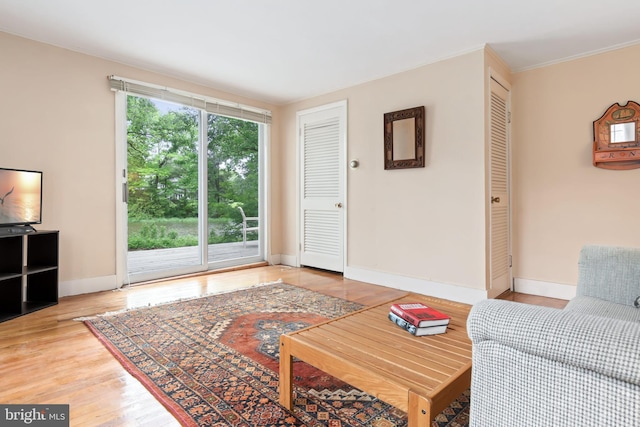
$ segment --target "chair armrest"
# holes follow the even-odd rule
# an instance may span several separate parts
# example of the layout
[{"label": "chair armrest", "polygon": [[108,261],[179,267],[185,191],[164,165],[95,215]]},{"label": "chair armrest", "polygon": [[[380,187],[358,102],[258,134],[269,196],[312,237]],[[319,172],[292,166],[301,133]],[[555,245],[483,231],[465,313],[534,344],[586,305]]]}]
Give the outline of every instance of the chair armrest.
[{"label": "chair armrest", "polygon": [[517,350],[562,363],[596,372],[640,386],[640,327],[638,323],[600,317],[569,311],[502,300],[484,300],[473,306],[468,318],[467,328],[474,347],[484,341],[494,341]]},{"label": "chair armrest", "polygon": [[634,305],[634,301],[640,296],[640,249],[593,245],[586,245],[581,249],[578,265],[579,277],[576,290],[576,295],[594,297],[625,305]]}]

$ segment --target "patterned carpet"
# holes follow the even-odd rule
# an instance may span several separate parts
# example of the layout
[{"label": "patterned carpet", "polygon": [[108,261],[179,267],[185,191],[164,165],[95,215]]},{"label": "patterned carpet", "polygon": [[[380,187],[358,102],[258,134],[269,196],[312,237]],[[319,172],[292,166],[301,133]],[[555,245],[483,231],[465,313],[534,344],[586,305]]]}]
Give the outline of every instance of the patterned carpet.
[{"label": "patterned carpet", "polygon": [[[137,378],[184,426],[227,426],[242,427],[265,426],[398,427],[407,425],[405,413],[346,384],[301,361],[294,362],[295,408],[291,413],[279,405],[278,384],[279,335],[360,309],[359,304],[285,284],[278,283],[227,293],[96,317],[85,321],[89,328],[131,374]],[[468,426],[469,396],[467,391],[437,417],[433,425],[440,427]]]}]

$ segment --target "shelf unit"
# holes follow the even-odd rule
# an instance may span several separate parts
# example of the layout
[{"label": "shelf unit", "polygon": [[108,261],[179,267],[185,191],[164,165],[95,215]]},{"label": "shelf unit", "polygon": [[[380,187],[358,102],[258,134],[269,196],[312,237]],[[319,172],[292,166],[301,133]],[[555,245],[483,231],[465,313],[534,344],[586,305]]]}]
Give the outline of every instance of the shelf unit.
[{"label": "shelf unit", "polygon": [[0,235],[0,323],[16,317],[57,304],[58,300],[59,239],[59,231],[36,231],[38,232],[6,234]]}]

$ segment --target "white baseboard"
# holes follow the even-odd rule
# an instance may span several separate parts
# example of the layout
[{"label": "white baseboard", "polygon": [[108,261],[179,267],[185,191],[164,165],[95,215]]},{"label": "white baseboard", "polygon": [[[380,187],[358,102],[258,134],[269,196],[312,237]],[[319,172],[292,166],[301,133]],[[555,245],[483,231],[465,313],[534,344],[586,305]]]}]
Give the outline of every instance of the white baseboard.
[{"label": "white baseboard", "polygon": [[371,270],[353,267],[345,267],[344,277],[350,279],[374,284],[402,290],[436,297],[468,304],[472,304],[488,298],[487,291],[483,290],[441,283]]},{"label": "white baseboard", "polygon": [[[345,266],[344,277],[350,279],[407,291],[418,293],[469,304],[473,304],[488,298],[488,291],[481,289],[470,288],[403,276],[355,267]],[[572,299],[576,294],[576,287],[572,285],[518,278],[514,278],[514,291],[522,293],[566,300]],[[296,255],[276,254],[270,256],[270,265],[284,265],[292,267],[299,267]],[[114,289],[115,286],[106,289]]]},{"label": "white baseboard", "polygon": [[514,291],[516,292],[560,299],[569,300],[576,296],[576,286],[528,279],[514,278]]},{"label": "white baseboard", "polygon": [[292,255],[280,254],[281,255],[276,255],[278,256],[280,261],[279,264],[280,264],[293,267],[299,267],[298,261],[296,256]]},{"label": "white baseboard", "polygon": [[273,255],[269,255],[267,260],[270,265],[280,265],[281,263],[281,255],[279,254],[271,254]]},{"label": "white baseboard", "polygon": [[108,276],[90,278],[67,281],[60,282],[59,287],[59,297],[83,294],[108,290],[113,290],[117,288],[116,275]]}]

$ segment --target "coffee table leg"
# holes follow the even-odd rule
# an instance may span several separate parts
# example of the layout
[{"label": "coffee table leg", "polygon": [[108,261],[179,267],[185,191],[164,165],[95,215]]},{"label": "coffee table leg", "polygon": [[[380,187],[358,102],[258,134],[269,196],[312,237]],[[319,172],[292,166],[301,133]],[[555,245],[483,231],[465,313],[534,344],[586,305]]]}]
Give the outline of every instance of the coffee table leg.
[{"label": "coffee table leg", "polygon": [[408,427],[430,427],[432,419],[431,408],[431,401],[427,398],[420,395],[410,390],[408,398],[409,398],[408,407],[409,407],[408,414]]},{"label": "coffee table leg", "polygon": [[280,404],[289,410],[292,410],[292,402],[293,386],[292,382],[293,366],[292,357],[290,351],[290,342],[289,337],[285,335],[281,335],[280,340],[279,367],[279,384]]}]

